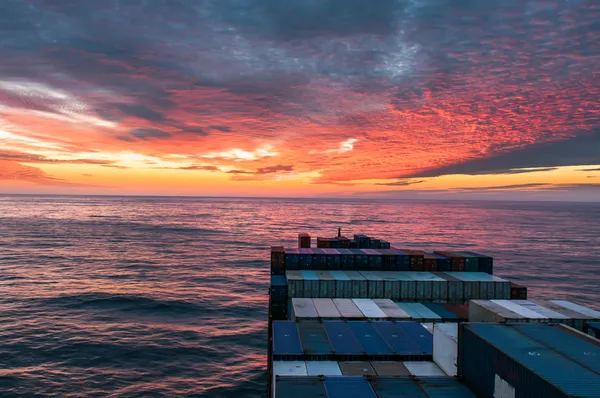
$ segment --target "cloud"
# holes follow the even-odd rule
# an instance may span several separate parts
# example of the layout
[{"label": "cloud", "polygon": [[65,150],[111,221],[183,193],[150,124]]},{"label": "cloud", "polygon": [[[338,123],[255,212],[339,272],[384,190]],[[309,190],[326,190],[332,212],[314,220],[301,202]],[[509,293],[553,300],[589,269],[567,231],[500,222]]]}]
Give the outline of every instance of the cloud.
[{"label": "cloud", "polygon": [[271,166],[260,168],[259,167],[255,173],[256,174],[268,174],[280,172],[284,171],[285,172],[289,172],[294,170],[294,167],[291,165],[273,165],[275,166]]},{"label": "cloud", "polygon": [[209,126],[210,129],[217,130],[223,132],[231,132],[233,131],[230,127],[222,125],[213,125]]},{"label": "cloud", "polygon": [[596,171],[600,171],[600,168],[588,168],[586,169],[580,169],[577,171],[589,172]]},{"label": "cloud", "polygon": [[220,170],[217,166],[207,165],[194,165],[192,166],[181,167],[177,169],[184,170],[194,170],[213,171],[220,171]]},{"label": "cloud", "polygon": [[424,180],[399,180],[401,181],[397,181],[388,183],[378,183],[374,185],[393,186],[405,186],[417,184],[424,182]]},{"label": "cloud", "polygon": [[136,117],[147,121],[154,122],[162,122],[166,120],[166,117],[160,112],[153,110],[148,107],[143,105],[127,104],[113,104],[112,106],[127,115]]},{"label": "cloud", "polygon": [[477,187],[460,187],[451,189],[454,191],[480,191],[503,190],[508,190],[521,189],[532,188],[551,187],[552,185],[548,183],[528,183],[524,184],[520,184],[502,185],[497,186]]},{"label": "cloud", "polygon": [[113,162],[105,160],[99,159],[53,159],[38,155],[17,152],[7,151],[2,151],[0,154],[0,160],[11,160],[19,162],[28,163],[43,163],[66,164],[87,164],[108,166]]},{"label": "cloud", "polygon": [[172,134],[157,129],[151,128],[139,128],[132,130],[128,133],[134,137],[141,140],[146,140],[156,138],[168,138],[172,137]]},{"label": "cloud", "polygon": [[251,161],[269,157],[273,157],[278,155],[278,152],[273,151],[273,147],[269,145],[265,145],[253,151],[247,151],[242,149],[236,148],[221,152],[213,152],[202,156],[203,158],[214,159],[226,159],[238,161]]}]

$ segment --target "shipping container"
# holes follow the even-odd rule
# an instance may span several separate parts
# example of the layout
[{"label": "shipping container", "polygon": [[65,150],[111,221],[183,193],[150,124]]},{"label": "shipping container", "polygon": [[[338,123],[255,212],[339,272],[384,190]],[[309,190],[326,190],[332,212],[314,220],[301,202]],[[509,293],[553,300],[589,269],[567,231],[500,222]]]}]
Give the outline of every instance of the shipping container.
[{"label": "shipping container", "polygon": [[413,378],[405,377],[376,377],[369,380],[373,389],[376,393],[378,398],[424,398],[428,398],[428,396],[421,387],[418,381]]},{"label": "shipping container", "polygon": [[295,322],[291,321],[272,321],[273,337],[273,353],[274,359],[278,359],[285,360],[287,356],[291,360],[293,360],[295,356],[302,355],[303,351],[298,332],[298,329]]},{"label": "shipping container", "polygon": [[368,356],[387,356],[391,357],[394,353],[390,347],[379,334],[371,323],[367,321],[355,321],[346,323],[352,331]]},{"label": "shipping container", "polygon": [[408,376],[411,374],[406,367],[402,362],[394,361],[372,361],[371,364],[373,368],[378,376]]},{"label": "shipping container", "polygon": [[366,318],[373,319],[387,319],[387,315],[370,299],[352,299],[354,303],[360,310]]},{"label": "shipping container", "polygon": [[421,303],[403,303],[402,309],[407,308],[413,313],[417,315],[412,317],[416,320],[423,321],[439,322],[443,320],[439,315],[432,311]]},{"label": "shipping container", "polygon": [[318,297],[328,298],[332,298],[336,297],[336,293],[337,285],[336,279],[331,275],[330,271],[326,271],[320,270],[322,271],[315,271],[319,280],[319,293]]},{"label": "shipping container", "polygon": [[286,248],[285,251],[285,270],[295,270],[299,269],[299,249],[295,248]]},{"label": "shipping container", "polygon": [[[419,380],[420,386],[427,395],[428,398],[476,398],[476,397],[468,388],[468,387],[461,383],[454,377],[421,377]],[[500,396],[496,398],[501,398]]]},{"label": "shipping container", "polygon": [[442,370],[446,374],[450,376],[457,376],[458,340],[458,323],[438,323],[434,325],[433,332],[433,360]]},{"label": "shipping container", "polygon": [[464,285],[462,281],[452,276],[446,272],[438,272],[433,274],[440,277],[446,281],[446,285],[447,301],[451,303],[464,303]]},{"label": "shipping container", "polygon": [[339,238],[338,237],[339,244],[339,248],[344,249],[349,249],[350,247],[350,242],[351,242],[349,238],[343,236]]},{"label": "shipping container", "polygon": [[313,299],[307,298],[291,298],[292,306],[293,316],[295,320],[309,319],[318,319],[319,316],[313,302]]},{"label": "shipping container", "polygon": [[408,361],[404,363],[404,364],[409,371],[411,375],[418,377],[445,376],[447,375],[433,362],[427,361]]},{"label": "shipping container", "polygon": [[305,361],[273,361],[273,375],[288,376],[306,376],[308,375]]},{"label": "shipping container", "polygon": [[454,252],[448,251],[434,251],[434,254],[436,254],[449,258],[451,262],[452,271],[457,272],[465,272],[465,257]]},{"label": "shipping container", "polygon": [[341,315],[333,302],[331,298],[316,298],[312,299],[315,308],[318,314],[321,319],[340,319]]},{"label": "shipping container", "polygon": [[360,272],[356,271],[344,271],[348,276],[351,280],[351,296],[339,297],[342,298],[368,298],[368,283],[366,279],[362,276]]},{"label": "shipping container", "polygon": [[327,398],[377,398],[371,386],[365,377],[339,376],[337,377],[333,376],[326,377],[324,382]]},{"label": "shipping container", "polygon": [[476,257],[478,261],[478,271],[480,272],[484,272],[489,274],[493,274],[493,259],[492,257],[473,252],[469,251],[464,251],[461,253],[465,253]]},{"label": "shipping container", "polygon": [[447,321],[458,322],[459,318],[457,315],[449,311],[440,304],[434,303],[423,303],[425,306],[435,313],[440,316],[442,320]]},{"label": "shipping container", "polygon": [[305,297],[316,298],[320,297],[320,285],[319,278],[316,271],[310,270],[300,270],[300,272],[304,281],[304,291]]},{"label": "shipping container", "polygon": [[401,309],[401,308],[392,301],[388,299],[373,299],[372,301],[383,311],[390,320],[396,320],[409,319],[411,318],[409,314]]},{"label": "shipping container", "polygon": [[464,321],[468,320],[469,313],[469,309],[468,305],[464,305],[449,303],[442,303],[439,305],[456,315],[459,319],[459,320]]},{"label": "shipping container", "polygon": [[343,376],[375,376],[376,373],[372,366],[369,362],[363,361],[344,361],[338,363]]},{"label": "shipping container", "polygon": [[323,379],[319,377],[308,377],[276,376],[275,379],[276,387],[276,391],[272,398],[280,397],[281,398],[326,398]]},{"label": "shipping container", "polygon": [[459,373],[466,383],[477,396],[484,398],[491,398],[500,396],[553,398],[558,397],[600,397],[600,376],[577,364],[538,342],[527,337],[510,326],[485,323],[461,324],[459,328]]},{"label": "shipping container", "polygon": [[337,270],[341,269],[341,254],[338,249],[323,249],[326,259],[326,269],[329,270]]},{"label": "shipping container", "polygon": [[533,311],[548,318],[548,322],[553,323],[565,323],[570,324],[570,317],[561,313],[555,311],[528,300],[511,300],[515,303],[523,307]]},{"label": "shipping container", "polygon": [[311,249],[312,257],[312,268],[315,269],[321,269],[319,270],[327,269],[327,256],[322,248],[318,248],[314,249]]},{"label": "shipping container", "polygon": [[287,303],[288,295],[288,287],[287,280],[285,275],[271,275],[270,294],[272,303]]},{"label": "shipping container", "polygon": [[384,291],[384,282],[382,276],[380,275],[380,271],[360,271],[360,273],[367,281],[368,290],[367,293],[367,297],[374,299],[379,298],[385,298]]},{"label": "shipping container", "polygon": [[543,315],[519,305],[513,301],[509,300],[491,300],[493,303],[501,305],[507,309],[520,315],[527,319],[527,322],[548,322],[549,318]]},{"label": "shipping container", "polygon": [[353,283],[351,279],[346,272],[342,271],[330,271],[330,273],[336,281],[336,292],[335,297],[340,298],[352,297],[353,292],[352,287],[353,289]]},{"label": "shipping container", "polygon": [[456,254],[465,258],[465,272],[479,272],[479,260],[477,256],[472,255],[467,252],[456,252]]},{"label": "shipping container", "polygon": [[381,247],[381,241],[378,239],[370,238],[370,243],[369,248],[372,249],[380,249]]},{"label": "shipping container", "polygon": [[584,328],[585,333],[597,338],[600,338],[600,322],[586,322]]},{"label": "shipping container", "polygon": [[354,334],[346,322],[340,321],[324,321],[323,324],[328,338],[336,355],[358,357],[363,356],[365,353],[362,347]]},{"label": "shipping container", "polygon": [[390,242],[384,241],[386,240],[381,240],[380,243],[381,249],[390,249],[391,247]]},{"label": "shipping container", "polygon": [[288,297],[292,298],[293,297],[304,297],[304,281],[302,275],[299,271],[295,270],[291,271],[287,269],[285,273],[288,284]]},{"label": "shipping container", "polygon": [[313,249],[307,248],[300,248],[298,249],[299,257],[299,269],[309,270],[315,268],[313,265]]},{"label": "shipping container", "polygon": [[471,300],[468,305],[469,309],[469,313],[468,318],[469,322],[495,322],[499,323],[514,322],[526,322],[528,318],[526,316],[510,310],[505,307],[488,300]]},{"label": "shipping container", "polygon": [[579,330],[583,330],[586,321],[591,321],[595,320],[594,318],[566,308],[547,300],[529,300],[541,306],[569,317],[571,318],[569,322],[565,322],[569,325],[574,327]]},{"label": "shipping container", "polygon": [[367,268],[360,269],[361,271],[365,270],[366,271],[370,270],[372,271],[383,270],[382,256],[377,250],[371,249],[360,249],[366,254],[367,262]]},{"label": "shipping container", "polygon": [[281,246],[272,246],[271,249],[271,274],[276,275],[283,275],[286,269],[285,264],[285,249]]},{"label": "shipping container", "polygon": [[333,299],[334,304],[340,313],[342,318],[347,319],[364,319],[365,316],[356,305],[352,299]]},{"label": "shipping container", "polygon": [[354,270],[367,270],[369,269],[368,258],[367,254],[361,249],[349,249],[352,253],[354,257]]},{"label": "shipping container", "polygon": [[298,247],[301,248],[310,248],[311,246],[311,238],[309,234],[305,233],[299,233],[298,236]]},{"label": "shipping container", "polygon": [[330,358],[335,353],[325,331],[323,324],[317,321],[300,321],[296,322],[302,349],[306,359],[315,360],[322,360]]},{"label": "shipping container", "polygon": [[[306,361],[307,372],[309,376],[341,376],[342,373],[337,361]],[[307,396],[302,398],[308,398]]]},{"label": "shipping container", "polygon": [[408,255],[409,263],[409,271],[424,271],[424,258],[426,254],[424,251],[411,249],[399,248],[396,249]]},{"label": "shipping container", "polygon": [[396,256],[396,262],[395,269],[392,270],[401,271],[410,271],[410,256],[406,253],[402,251],[395,248],[391,248],[389,253]]},{"label": "shipping container", "polygon": [[396,323],[388,321],[378,321],[376,322],[372,322],[373,326],[390,347],[396,355],[407,357],[419,357],[425,355],[427,355],[419,345],[411,339],[409,335],[401,328]]},{"label": "shipping container", "polygon": [[413,303],[403,302],[395,302],[395,303],[400,309],[408,314],[411,319],[421,321],[423,320],[422,315],[417,312],[414,308]]},{"label": "shipping container", "polygon": [[358,242],[359,248],[370,248],[370,239],[368,236],[361,234],[355,234],[354,236],[354,240]]},{"label": "shipping container", "polygon": [[511,282],[511,290],[510,299],[525,300],[527,300],[527,287]]},{"label": "shipping container", "polygon": [[433,335],[433,329],[435,324],[431,322],[421,322],[421,325],[429,332]]},{"label": "shipping container", "polygon": [[564,300],[549,300],[553,303],[570,310],[575,311],[589,317],[596,319],[600,319],[600,311],[598,311]]},{"label": "shipping container", "polygon": [[337,250],[340,252],[340,261],[341,269],[344,270],[354,270],[355,268],[355,257],[354,253],[350,250],[348,249],[342,248]]},{"label": "shipping container", "polygon": [[580,337],[556,326],[539,324],[523,324],[512,326],[519,332],[536,341],[597,374],[600,375],[600,345],[593,344]]},{"label": "shipping container", "polygon": [[424,327],[418,322],[412,321],[398,321],[394,322],[422,349],[422,351],[428,355],[432,355],[433,351],[433,337],[431,333]]}]

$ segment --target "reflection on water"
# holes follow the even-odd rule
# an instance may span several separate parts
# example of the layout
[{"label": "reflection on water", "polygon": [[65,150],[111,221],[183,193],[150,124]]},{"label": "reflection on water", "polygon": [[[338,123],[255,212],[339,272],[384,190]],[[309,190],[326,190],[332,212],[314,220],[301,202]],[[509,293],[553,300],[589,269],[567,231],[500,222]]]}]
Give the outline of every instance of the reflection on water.
[{"label": "reflection on water", "polygon": [[226,396],[263,397],[265,388],[268,246],[275,244],[295,245],[297,231],[332,236],[340,225],[346,233],[363,232],[387,239],[397,246],[429,249],[461,247],[495,256],[497,274],[526,282],[532,295],[542,298],[559,297],[596,305],[600,296],[599,262],[600,256],[600,205],[559,203],[413,202],[148,198],[0,197],[0,395],[115,396]]}]

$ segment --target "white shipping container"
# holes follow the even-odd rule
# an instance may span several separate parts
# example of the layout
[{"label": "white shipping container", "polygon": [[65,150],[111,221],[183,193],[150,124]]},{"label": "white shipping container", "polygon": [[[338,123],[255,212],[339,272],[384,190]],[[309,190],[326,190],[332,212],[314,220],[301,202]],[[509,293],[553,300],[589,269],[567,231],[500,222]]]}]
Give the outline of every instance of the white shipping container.
[{"label": "white shipping container", "polygon": [[530,320],[537,321],[547,321],[548,318],[536,312],[523,307],[515,303],[511,300],[491,300],[492,302],[500,305]]},{"label": "white shipping container", "polygon": [[407,312],[403,310],[390,299],[373,299],[373,301],[389,318],[394,319],[410,319],[411,317]]},{"label": "white shipping container", "polygon": [[337,362],[333,361],[306,361],[306,365],[307,371],[308,376],[341,376],[342,374],[341,370]]},{"label": "white shipping container", "polygon": [[272,397],[275,398],[276,394],[276,376],[308,376],[306,364],[304,361],[273,361],[273,378],[272,393]]},{"label": "white shipping container", "polygon": [[419,377],[432,376],[447,376],[434,362],[424,361],[408,361],[403,363],[412,375]]},{"label": "white shipping container", "polygon": [[469,322],[498,322],[503,323],[508,321],[523,322],[527,320],[527,318],[504,307],[489,300],[471,300],[469,303]]},{"label": "white shipping container", "polygon": [[353,301],[365,316],[366,318],[377,319],[384,319],[388,316],[370,299],[353,299]]},{"label": "white shipping container", "polygon": [[438,323],[434,325],[433,332],[433,360],[448,376],[457,376],[458,341],[458,323]]},{"label": "white shipping container", "polygon": [[331,298],[314,298],[312,300],[318,314],[320,318],[336,318],[338,319],[342,317],[340,313],[333,302]]},{"label": "white shipping container", "polygon": [[560,305],[560,306],[593,318],[600,318],[600,312],[594,310],[574,303],[564,300],[549,300],[553,303]]},{"label": "white shipping container", "polygon": [[531,301],[525,300],[512,300],[516,303],[522,306],[540,314],[554,320],[567,320],[571,318],[563,314],[557,312],[553,310],[542,306]]},{"label": "white shipping container", "polygon": [[342,318],[351,319],[364,319],[365,317],[364,315],[356,305],[352,299],[333,299],[333,302],[337,309],[340,313]]},{"label": "white shipping container", "polygon": [[292,307],[294,315],[297,319],[318,318],[319,316],[312,299],[308,298],[292,298]]}]

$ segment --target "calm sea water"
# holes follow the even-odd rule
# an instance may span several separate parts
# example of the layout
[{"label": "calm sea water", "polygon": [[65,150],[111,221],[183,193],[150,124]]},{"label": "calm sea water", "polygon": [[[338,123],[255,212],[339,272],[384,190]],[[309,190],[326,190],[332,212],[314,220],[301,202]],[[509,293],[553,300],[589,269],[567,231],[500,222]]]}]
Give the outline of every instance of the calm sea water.
[{"label": "calm sea water", "polygon": [[600,308],[600,204],[477,202],[390,202],[299,200],[62,197],[0,197],[0,396],[117,397],[142,396],[263,397],[266,383],[266,330],[269,245],[295,245],[298,230],[332,237],[340,225],[347,234],[362,232],[381,237],[406,248],[467,248],[495,256],[497,274],[528,284],[531,296],[542,298],[564,298]]}]

